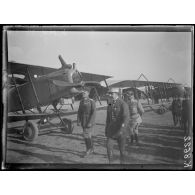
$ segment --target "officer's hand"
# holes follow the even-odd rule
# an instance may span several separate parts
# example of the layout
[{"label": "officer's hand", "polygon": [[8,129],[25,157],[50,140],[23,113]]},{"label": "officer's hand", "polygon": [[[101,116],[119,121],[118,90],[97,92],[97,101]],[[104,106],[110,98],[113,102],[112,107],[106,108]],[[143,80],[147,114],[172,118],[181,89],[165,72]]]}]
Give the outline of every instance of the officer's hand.
[{"label": "officer's hand", "polygon": [[121,131],[119,131],[118,135],[122,135],[123,132]]},{"label": "officer's hand", "polygon": [[118,131],[116,135],[117,137],[122,135],[124,133],[121,131],[122,130]]},{"label": "officer's hand", "polygon": [[92,127],[92,124],[89,123],[87,126],[88,128]]}]

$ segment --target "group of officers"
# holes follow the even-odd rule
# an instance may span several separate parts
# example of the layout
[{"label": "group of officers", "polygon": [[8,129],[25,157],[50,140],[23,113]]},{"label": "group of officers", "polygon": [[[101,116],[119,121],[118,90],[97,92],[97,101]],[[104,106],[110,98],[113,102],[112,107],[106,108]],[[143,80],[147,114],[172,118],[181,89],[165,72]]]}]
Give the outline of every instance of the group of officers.
[{"label": "group of officers", "polygon": [[[139,145],[138,128],[142,121],[142,114],[144,113],[144,109],[139,101],[135,99],[134,91],[130,89],[130,90],[126,92],[126,96],[125,101],[121,98],[120,99],[119,90],[115,88],[111,88],[108,92],[112,100],[108,102],[107,111],[106,123],[105,128],[105,135],[107,139],[106,145],[107,149],[107,154],[109,163],[113,163],[113,147],[116,141],[119,147],[120,153],[120,163],[124,164],[126,160],[125,149],[127,139],[130,134],[130,144],[133,144],[134,140],[137,145]],[[95,126],[96,106],[94,100],[89,98],[89,89],[85,88],[82,93],[83,97],[80,103],[78,111],[77,120],[77,125],[82,127],[83,131],[83,135],[86,147],[86,151],[83,157],[86,157],[94,152],[93,136],[94,124]]]}]

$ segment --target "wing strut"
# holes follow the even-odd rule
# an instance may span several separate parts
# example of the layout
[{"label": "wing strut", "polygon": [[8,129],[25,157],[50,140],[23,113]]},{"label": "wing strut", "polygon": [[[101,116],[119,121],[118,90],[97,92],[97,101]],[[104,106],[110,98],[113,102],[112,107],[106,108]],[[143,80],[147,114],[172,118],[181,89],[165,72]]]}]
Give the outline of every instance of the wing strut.
[{"label": "wing strut", "polygon": [[109,87],[107,83],[106,79],[104,79],[105,84],[108,89]]},{"label": "wing strut", "polygon": [[40,102],[36,92],[36,90],[31,77],[29,73],[28,67],[26,67],[28,76],[33,89],[33,91],[35,95],[36,101],[37,99],[37,105],[38,103],[37,108],[40,113],[42,113],[41,107],[40,106]]},{"label": "wing strut", "polygon": [[20,102],[22,109],[23,114],[25,114],[25,111],[23,103],[18,89],[16,85],[15,79],[13,74],[12,72],[12,76],[14,83],[14,85],[16,89]]},{"label": "wing strut", "polygon": [[135,81],[133,81],[133,82],[135,89],[135,93],[136,99],[140,100],[139,99],[139,96],[136,85]]},{"label": "wing strut", "polygon": [[102,105],[101,101],[99,97],[98,91],[97,90],[95,86],[94,88],[96,95],[97,98],[100,104],[101,105]]},{"label": "wing strut", "polygon": [[163,87],[165,96],[167,101],[168,101],[168,96],[167,95],[165,83],[163,83]]}]

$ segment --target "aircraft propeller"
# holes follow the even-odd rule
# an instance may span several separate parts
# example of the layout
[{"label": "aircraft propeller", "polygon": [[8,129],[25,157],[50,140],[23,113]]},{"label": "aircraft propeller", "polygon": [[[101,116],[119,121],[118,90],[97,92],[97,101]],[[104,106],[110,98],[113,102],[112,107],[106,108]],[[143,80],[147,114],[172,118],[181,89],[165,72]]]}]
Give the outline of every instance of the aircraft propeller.
[{"label": "aircraft propeller", "polygon": [[58,56],[60,61],[62,65],[63,70],[64,69],[68,69],[66,68],[71,69],[72,67],[72,65],[66,63],[60,54],[59,56]]}]

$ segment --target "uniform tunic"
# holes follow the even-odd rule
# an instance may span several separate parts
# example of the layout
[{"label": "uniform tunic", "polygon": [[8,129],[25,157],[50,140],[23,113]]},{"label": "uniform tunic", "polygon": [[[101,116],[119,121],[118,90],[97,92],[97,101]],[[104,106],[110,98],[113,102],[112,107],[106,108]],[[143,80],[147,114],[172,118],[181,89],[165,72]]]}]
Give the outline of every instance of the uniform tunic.
[{"label": "uniform tunic", "polygon": [[139,125],[142,121],[142,120],[140,116],[141,115],[144,113],[144,110],[140,102],[141,101],[139,101],[135,99],[131,100],[127,100],[128,108],[129,106],[130,118],[130,126],[131,124],[133,125],[138,123]]},{"label": "uniform tunic", "polygon": [[178,98],[177,100],[173,100],[171,110],[172,108],[172,113],[174,125],[176,126],[179,120],[179,122],[181,122],[182,108],[182,103]]},{"label": "uniform tunic", "polygon": [[[125,136],[126,132],[126,128],[128,124],[129,120],[129,113],[127,104],[120,98],[118,98],[114,103],[114,101],[108,105],[107,112],[106,127],[106,131],[105,133],[108,138],[117,138],[119,133],[122,132]],[[124,126],[126,127],[122,127],[122,124],[126,125]]]},{"label": "uniform tunic", "polygon": [[81,126],[84,128],[82,129],[89,128],[88,126],[90,123],[92,127],[95,123],[96,107],[94,100],[87,98],[89,99],[85,99],[81,100],[78,111],[78,117],[77,115],[78,123],[81,123]]},{"label": "uniform tunic", "polygon": [[185,130],[185,132],[192,133],[188,131],[192,131],[191,130],[193,123],[192,118],[193,120],[192,115],[192,113],[193,105],[191,101],[193,100],[185,99],[182,102],[182,120],[183,126]]},{"label": "uniform tunic", "polygon": [[173,100],[172,105],[172,113],[179,116],[181,115],[182,105],[182,104],[181,100]]}]

